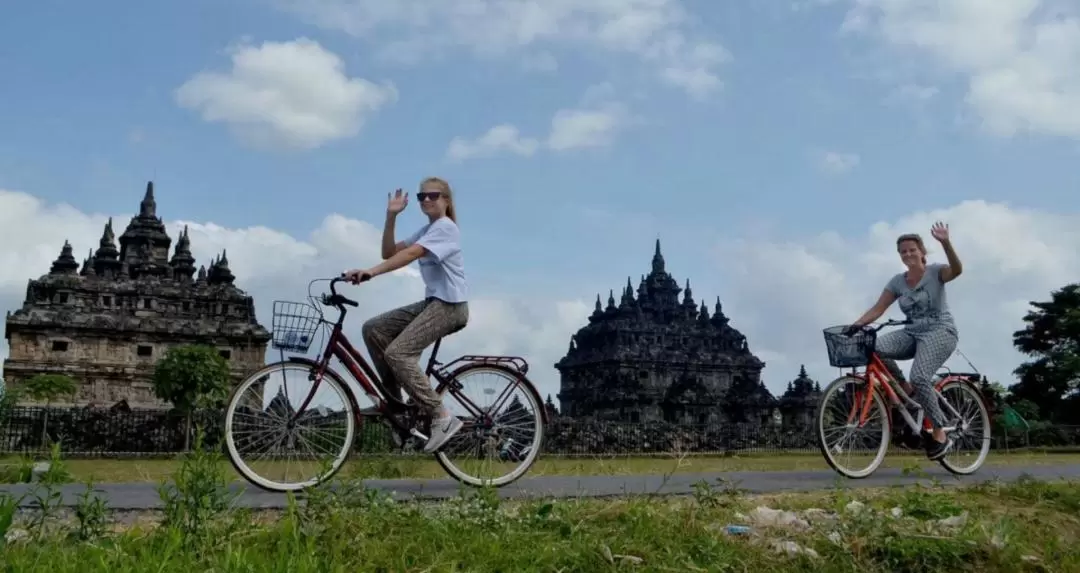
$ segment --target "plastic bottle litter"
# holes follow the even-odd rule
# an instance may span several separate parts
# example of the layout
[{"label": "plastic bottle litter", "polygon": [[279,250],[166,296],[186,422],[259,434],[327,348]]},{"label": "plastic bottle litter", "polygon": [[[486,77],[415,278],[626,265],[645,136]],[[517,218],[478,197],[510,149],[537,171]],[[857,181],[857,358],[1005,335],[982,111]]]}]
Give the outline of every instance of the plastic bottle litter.
[{"label": "plastic bottle litter", "polygon": [[747,526],[739,525],[727,525],[724,531],[730,535],[746,535],[751,533],[751,528]]}]

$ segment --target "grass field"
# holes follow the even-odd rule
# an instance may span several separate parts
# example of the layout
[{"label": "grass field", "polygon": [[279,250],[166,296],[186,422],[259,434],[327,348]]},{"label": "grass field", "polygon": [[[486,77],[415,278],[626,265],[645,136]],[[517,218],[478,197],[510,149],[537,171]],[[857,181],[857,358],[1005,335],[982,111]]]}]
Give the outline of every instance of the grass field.
[{"label": "grass field", "polygon": [[[690,571],[694,572],[797,571],[870,573],[952,571],[987,572],[1080,572],[1080,484],[1022,481],[1010,484],[989,483],[964,489],[926,487],[753,496],[716,484],[701,484],[693,496],[681,498],[507,502],[482,489],[444,503],[395,502],[361,489],[311,495],[307,504],[267,515],[233,511],[220,493],[226,477],[215,464],[196,461],[179,493],[168,502],[162,518],[114,529],[90,502],[68,521],[20,516],[1,539],[5,570],[60,573],[215,572],[531,572]],[[4,501],[0,496],[0,535],[4,533]]]},{"label": "grass field", "polygon": [[[614,475],[758,471],[829,470],[820,453],[794,453],[794,454],[772,455],[666,457],[595,457],[591,458],[541,457],[526,476],[565,475]],[[157,482],[172,475],[179,468],[180,461],[171,459],[66,459],[64,463],[73,480],[79,482],[90,480],[96,483]],[[446,478],[444,470],[430,457],[407,458],[387,456],[356,458],[350,460],[338,476],[348,479],[363,478]],[[1080,463],[1080,453],[991,453],[984,467],[1005,466],[1026,466]],[[910,468],[914,466],[929,467],[936,465],[917,455],[891,455],[885,459],[885,467]],[[18,468],[26,464],[21,458],[9,456],[0,460],[0,483],[17,481]],[[229,480],[241,479],[227,461],[219,461]]]}]

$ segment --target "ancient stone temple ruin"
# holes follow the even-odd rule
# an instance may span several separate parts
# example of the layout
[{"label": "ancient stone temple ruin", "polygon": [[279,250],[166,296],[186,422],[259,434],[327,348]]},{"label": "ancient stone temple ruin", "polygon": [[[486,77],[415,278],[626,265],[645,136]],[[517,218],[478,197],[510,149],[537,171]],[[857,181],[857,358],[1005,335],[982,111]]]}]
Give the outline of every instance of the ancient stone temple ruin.
[{"label": "ancient stone temple ruin", "polygon": [[629,277],[617,303],[612,291],[604,307],[599,296],[588,324],[571,337],[568,354],[555,365],[561,374],[560,412],[563,416],[627,422],[664,421],[681,425],[738,423],[773,424],[778,402],[760,381],[764,363],[751,353],[744,335],[730,325],[718,298],[711,316],[703,300],[700,305],[694,300],[688,279],[683,290],[668,271],[657,239],[650,274],[642,277],[635,296]]},{"label": "ancient stone temple ruin", "polygon": [[820,385],[809,377],[804,366],[801,366],[798,376],[791,382],[789,382],[786,390],[779,400],[779,408],[784,426],[802,428],[813,427],[816,410],[822,394]]},{"label": "ancient stone temple ruin", "polygon": [[40,372],[70,375],[79,384],[74,404],[107,406],[125,399],[132,408],[157,408],[166,406],[154,397],[150,386],[155,364],[171,346],[195,343],[213,345],[228,362],[236,380],[263,365],[269,332],[256,321],[253,299],[235,285],[225,251],[208,266],[196,267],[186,227],[182,232],[170,257],[171,239],[157,214],[153,183],[149,182],[138,213],[116,241],[111,218],[105,225],[97,250],[92,249],[80,266],[74,256],[72,245],[66,241],[47,275],[29,280],[22,308],[7,314],[5,335],[11,352],[4,364],[4,378],[11,389]]}]

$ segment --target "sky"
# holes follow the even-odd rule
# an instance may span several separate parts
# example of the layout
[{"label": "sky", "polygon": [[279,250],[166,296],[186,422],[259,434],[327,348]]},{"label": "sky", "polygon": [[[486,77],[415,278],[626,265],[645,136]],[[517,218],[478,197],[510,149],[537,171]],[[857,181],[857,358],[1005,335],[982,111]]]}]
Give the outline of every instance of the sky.
[{"label": "sky", "polygon": [[[18,308],[29,278],[44,275],[67,239],[82,260],[112,215],[120,232],[137,210],[147,180],[154,180],[158,206],[173,238],[189,225],[193,252],[202,265],[225,248],[239,285],[256,298],[260,322],[269,325],[272,300],[304,300],[309,280],[376,263],[387,193],[401,187],[410,193],[430,174],[448,179],[454,188],[472,297],[470,327],[446,340],[443,355],[490,353],[524,356],[543,395],[558,392],[557,362],[597,297],[647,273],[656,238],[660,239],[669,272],[712,306],[715,298],[766,366],[762,378],[778,394],[803,366],[823,384],[839,374],[827,364],[821,328],[852,321],[874,302],[891,275],[902,270],[893,242],[900,233],[923,233],[933,262],[945,258],[928,234],[935,219],[947,222],[966,272],[947,287],[964,355],[991,378],[1009,385],[1021,357],[1010,345],[1029,303],[1080,277],[1080,6],[1075,0],[572,0],[270,0],[122,2],[6,2],[0,15],[0,309]],[[347,331],[358,339],[362,318],[421,297],[422,285],[414,268],[350,289],[361,303]],[[425,222],[414,200],[397,224],[401,237]],[[970,368],[957,356],[949,367]]]}]

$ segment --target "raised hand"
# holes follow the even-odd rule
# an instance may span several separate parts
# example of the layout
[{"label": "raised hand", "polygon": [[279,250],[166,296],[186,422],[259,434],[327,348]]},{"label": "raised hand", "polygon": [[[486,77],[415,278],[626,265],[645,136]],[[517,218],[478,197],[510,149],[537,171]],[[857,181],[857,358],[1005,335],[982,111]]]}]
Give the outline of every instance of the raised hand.
[{"label": "raised hand", "polygon": [[388,193],[388,205],[387,209],[388,213],[395,215],[402,212],[406,207],[408,203],[408,195],[403,193],[402,189],[398,188],[392,195]]},{"label": "raised hand", "polygon": [[940,242],[944,242],[949,240],[949,226],[939,221],[932,226],[931,231],[931,236]]}]

